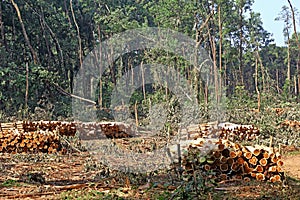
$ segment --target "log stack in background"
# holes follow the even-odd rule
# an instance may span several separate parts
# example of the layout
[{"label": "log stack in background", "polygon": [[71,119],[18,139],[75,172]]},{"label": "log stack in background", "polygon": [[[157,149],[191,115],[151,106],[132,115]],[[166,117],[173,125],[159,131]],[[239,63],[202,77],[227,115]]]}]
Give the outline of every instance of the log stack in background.
[{"label": "log stack in background", "polygon": [[227,139],[233,141],[250,141],[254,140],[258,137],[260,133],[259,129],[255,127],[252,125],[241,125],[227,122],[225,123],[210,122],[210,123],[201,124],[197,125],[191,125],[187,127],[187,129],[188,139],[207,138],[214,138]]},{"label": "log stack in background", "polygon": [[17,130],[21,133],[26,132],[33,132],[38,130],[54,132],[55,131],[61,135],[68,136],[75,136],[76,130],[76,124],[73,122],[50,121],[33,121],[35,122],[29,121],[17,121],[19,122],[11,123],[0,123],[0,132],[7,131]]},{"label": "log stack in background", "polygon": [[85,123],[79,122],[81,123],[77,123],[77,131],[78,129],[80,139],[86,140],[111,138],[127,138],[132,137],[134,136],[134,132],[129,124],[127,124],[120,122],[91,122]]},{"label": "log stack in background", "polygon": [[280,126],[282,128],[290,128],[296,131],[300,131],[300,121],[286,120],[282,122]]},{"label": "log stack in background", "polygon": [[80,137],[83,137],[80,139],[94,139],[117,138],[132,137],[131,133],[132,133],[131,127],[128,125],[123,123],[117,122],[82,123],[55,121],[19,121],[14,123],[0,123],[0,152],[13,153],[34,153],[39,152],[50,153],[54,153],[60,150],[61,146],[61,141],[60,137],[65,136],[70,137],[75,136],[76,132],[78,131]]},{"label": "log stack in background", "polygon": [[243,146],[237,143],[222,139],[203,139],[199,138],[196,140],[192,140],[183,154],[182,164],[185,170],[185,173],[191,173],[195,170],[199,169],[214,172],[216,177],[221,180],[236,179],[243,179],[247,181],[251,179],[262,180],[266,180],[272,182],[279,182],[284,179],[284,175],[282,167],[283,166],[283,162],[279,153],[270,148],[262,146]]},{"label": "log stack in background", "polygon": [[60,135],[65,136],[75,136],[76,132],[76,124],[73,122],[52,121],[38,121],[34,122],[28,121],[24,121],[23,124],[23,128],[24,132],[28,132],[40,130],[47,131],[45,130],[52,131],[57,131]]}]

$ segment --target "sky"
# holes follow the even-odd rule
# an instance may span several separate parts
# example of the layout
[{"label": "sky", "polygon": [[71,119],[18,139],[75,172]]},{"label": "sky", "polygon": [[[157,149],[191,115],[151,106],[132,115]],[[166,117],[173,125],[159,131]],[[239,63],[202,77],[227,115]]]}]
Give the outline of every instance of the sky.
[{"label": "sky", "polygon": [[[273,37],[277,46],[284,46],[285,44],[284,40],[283,31],[284,23],[281,21],[275,21],[275,18],[278,17],[281,10],[282,6],[286,5],[290,8],[287,0],[255,0],[255,1],[252,7],[253,11],[258,12],[261,14],[264,29],[273,34]],[[292,5],[300,12],[300,0],[291,0]],[[297,32],[300,32],[300,16],[299,14],[297,18],[296,16]],[[290,30],[293,31],[293,29]]]}]

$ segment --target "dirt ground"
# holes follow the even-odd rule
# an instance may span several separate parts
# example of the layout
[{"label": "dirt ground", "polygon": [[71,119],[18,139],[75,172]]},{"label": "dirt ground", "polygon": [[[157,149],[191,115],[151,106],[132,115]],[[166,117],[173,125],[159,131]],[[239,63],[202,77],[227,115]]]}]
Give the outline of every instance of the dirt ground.
[{"label": "dirt ground", "polygon": [[[49,155],[45,154],[33,155],[22,155],[0,154],[0,199],[99,199],[167,199],[178,192],[181,186],[170,180],[170,174],[157,174],[151,178],[151,182],[145,181],[143,176],[139,177],[135,175],[131,176],[116,172],[113,172],[95,162],[89,154],[84,152],[64,155]],[[211,193],[221,193],[230,197],[226,199],[275,199],[287,199],[296,199],[299,197],[289,198],[291,195],[300,193],[300,151],[296,152],[290,152],[283,156],[284,166],[287,176],[291,177],[292,181],[291,186],[285,187],[280,184],[273,185],[266,183],[244,183],[240,182],[232,183],[231,182],[218,185],[216,190]],[[158,195],[164,195],[164,198],[161,196],[153,196],[153,194]],[[282,198],[277,195],[283,195]]]},{"label": "dirt ground", "polygon": [[284,169],[287,175],[288,175],[292,177],[300,180],[300,154],[298,151],[297,154],[293,155],[286,155],[283,157],[284,163]]}]

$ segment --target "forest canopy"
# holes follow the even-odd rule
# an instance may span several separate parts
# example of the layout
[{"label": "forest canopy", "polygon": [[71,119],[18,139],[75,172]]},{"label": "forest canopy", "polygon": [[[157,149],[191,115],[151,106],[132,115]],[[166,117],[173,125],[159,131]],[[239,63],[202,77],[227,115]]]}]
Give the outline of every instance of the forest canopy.
[{"label": "forest canopy", "polygon": [[[300,62],[299,33],[295,33],[294,25],[297,12],[289,7],[283,7],[277,19],[285,22],[283,33],[286,39],[286,46],[282,47],[275,44],[271,34],[264,29],[260,14],[252,10],[253,0],[223,0],[213,1],[157,0],[153,1],[143,0],[119,0],[113,1],[103,0],[99,1],[91,0],[55,0],[51,1],[35,0],[5,0],[0,2],[0,118],[3,122],[8,118],[25,119],[23,118],[55,119],[72,117],[72,96],[75,76],[82,66],[84,58],[98,45],[116,34],[133,29],[147,27],[158,27],[173,30],[182,33],[195,40],[199,48],[205,49],[211,59],[213,67],[212,73],[219,73],[218,88],[224,90],[229,100],[238,99],[245,101],[251,99],[258,102],[252,107],[259,108],[275,99],[279,101],[299,101],[300,87]],[[190,64],[165,51],[157,49],[145,49],[137,55],[133,53],[124,54],[116,60],[99,83],[97,94],[94,100],[96,108],[109,108],[111,92],[116,84],[116,80],[130,68],[138,63],[159,63],[167,66],[180,65],[177,70],[189,80],[197,93],[198,102],[207,102],[206,87],[192,70]],[[141,104],[151,100],[154,102],[166,98],[166,88],[160,85],[144,86],[148,94],[144,96],[142,90],[137,92],[131,99],[132,102]]]}]

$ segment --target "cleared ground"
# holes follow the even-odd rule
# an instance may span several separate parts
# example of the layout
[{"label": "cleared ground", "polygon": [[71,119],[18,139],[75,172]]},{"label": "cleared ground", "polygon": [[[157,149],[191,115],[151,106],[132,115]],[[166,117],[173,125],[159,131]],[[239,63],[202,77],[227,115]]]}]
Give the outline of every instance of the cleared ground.
[{"label": "cleared ground", "polygon": [[[45,154],[27,155],[20,155],[0,154],[0,199],[73,199],[75,198],[82,199],[173,199],[184,198],[184,193],[187,189],[186,185],[182,183],[173,172],[162,172],[150,174],[143,174],[126,173],[115,171],[111,171],[106,167],[101,165],[97,162],[86,152],[61,155],[49,155]],[[290,152],[284,156],[285,168],[287,176],[287,181],[283,184],[274,184],[263,182],[252,182],[232,181],[220,182],[214,187],[202,186],[206,193],[202,198],[224,199],[300,199],[300,156],[299,152]]]}]

